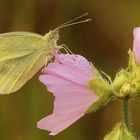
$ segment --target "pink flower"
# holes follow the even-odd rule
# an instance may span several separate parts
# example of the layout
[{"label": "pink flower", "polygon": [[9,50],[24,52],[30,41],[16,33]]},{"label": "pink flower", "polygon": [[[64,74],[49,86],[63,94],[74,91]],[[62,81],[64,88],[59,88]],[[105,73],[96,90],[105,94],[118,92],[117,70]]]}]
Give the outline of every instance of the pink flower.
[{"label": "pink flower", "polygon": [[52,114],[44,118],[38,122],[37,127],[41,129],[47,130],[51,132],[50,135],[55,135],[62,131],[80,118],[85,115],[89,108],[94,102],[98,100],[98,96],[87,86],[89,81],[95,78],[95,73],[92,68],[91,64],[83,57],[79,55],[61,54],[56,53],[55,56],[55,61],[49,64],[47,67],[42,70],[43,74],[39,78],[41,82],[47,86],[48,90],[48,91],[52,92],[55,97],[54,105],[54,109]]},{"label": "pink flower", "polygon": [[137,64],[140,65],[140,27],[136,27],[135,29],[134,27],[134,33],[133,31],[134,36],[133,49],[134,54],[135,58]]}]

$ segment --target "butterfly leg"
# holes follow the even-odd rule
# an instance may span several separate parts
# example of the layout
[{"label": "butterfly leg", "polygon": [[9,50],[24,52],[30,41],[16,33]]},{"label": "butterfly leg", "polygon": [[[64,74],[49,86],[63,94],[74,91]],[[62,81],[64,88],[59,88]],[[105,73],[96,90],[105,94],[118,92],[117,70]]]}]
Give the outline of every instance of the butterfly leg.
[{"label": "butterfly leg", "polygon": [[69,47],[64,44],[60,44],[62,45],[58,45],[57,48],[59,49],[63,49],[67,52],[66,53],[70,54],[68,53],[73,54],[73,52],[68,48]]},{"label": "butterfly leg", "polygon": [[[59,53],[61,53],[59,50],[62,49],[64,49],[67,54],[70,54],[68,53],[73,54],[73,52],[64,44],[60,44],[62,45],[57,45],[56,49],[57,47],[58,50],[55,50]],[[53,49],[52,52],[49,56],[52,56],[50,57],[47,56],[45,62],[44,66],[46,67],[48,62],[48,61],[52,61],[51,58],[55,55],[52,55],[54,51]]]},{"label": "butterfly leg", "polygon": [[44,64],[44,67],[46,67],[49,59],[47,56]]}]

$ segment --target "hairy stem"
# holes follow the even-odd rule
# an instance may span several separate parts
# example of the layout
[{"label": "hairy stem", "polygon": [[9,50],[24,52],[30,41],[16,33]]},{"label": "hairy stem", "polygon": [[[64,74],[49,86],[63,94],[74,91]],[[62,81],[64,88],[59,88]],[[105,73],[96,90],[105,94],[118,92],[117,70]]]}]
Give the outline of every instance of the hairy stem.
[{"label": "hairy stem", "polygon": [[128,98],[124,98],[123,101],[123,108],[124,118],[125,124],[129,131],[130,133],[131,131],[131,127],[129,115],[128,105],[128,101],[129,99]]}]

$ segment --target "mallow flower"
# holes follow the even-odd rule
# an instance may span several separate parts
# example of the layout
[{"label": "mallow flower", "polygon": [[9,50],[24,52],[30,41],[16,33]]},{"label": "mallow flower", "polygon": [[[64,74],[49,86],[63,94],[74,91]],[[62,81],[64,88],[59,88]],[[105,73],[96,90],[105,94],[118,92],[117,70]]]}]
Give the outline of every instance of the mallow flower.
[{"label": "mallow flower", "polygon": [[[129,50],[129,55],[130,55],[129,59],[129,63],[128,67],[126,71],[127,72],[127,76],[126,80],[127,79],[125,83],[122,87],[121,89],[122,93],[129,96],[129,97],[133,97],[138,96],[140,95],[140,76],[139,78],[140,72],[140,27],[135,27],[133,33],[134,38],[133,43],[133,51]],[[124,74],[123,75],[124,77]]]},{"label": "mallow flower", "polygon": [[70,54],[60,54],[56,52],[55,55],[55,60],[42,70],[42,74],[39,78],[40,81],[47,86],[48,91],[52,92],[55,97],[54,105],[54,109],[52,114],[44,118],[38,122],[37,127],[41,129],[47,130],[51,132],[50,135],[55,135],[62,131],[76,121],[86,114],[91,105],[99,99],[98,95],[88,86],[88,82],[95,78],[96,74],[90,62],[87,61],[84,57],[80,55]]},{"label": "mallow flower", "polygon": [[113,86],[114,88],[117,92],[117,96],[122,97],[135,97],[140,95],[140,64],[140,27],[135,27],[133,33],[134,38],[133,43],[133,51],[129,50],[129,52],[128,52],[130,57],[129,58],[129,63],[128,68],[124,69],[122,69],[118,74],[117,72],[116,77],[113,83]]}]

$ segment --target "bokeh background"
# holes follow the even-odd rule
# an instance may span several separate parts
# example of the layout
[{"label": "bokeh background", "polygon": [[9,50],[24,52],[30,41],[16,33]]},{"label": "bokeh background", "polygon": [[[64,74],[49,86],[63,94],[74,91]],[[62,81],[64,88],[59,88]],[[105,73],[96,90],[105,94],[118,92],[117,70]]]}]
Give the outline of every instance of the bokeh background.
[{"label": "bokeh background", "polygon": [[[128,56],[127,52],[129,48],[132,48],[133,36],[133,28],[140,25],[140,1],[138,0],[98,0],[0,0],[0,33],[12,31],[29,31],[44,34],[50,30],[67,21],[86,12],[90,13],[88,17],[93,19],[90,23],[81,24],[66,28],[60,31],[60,39],[58,44],[65,44],[75,53],[81,54],[94,63],[96,67],[108,73],[113,79],[116,73],[123,67],[127,67],[128,60]],[[72,140],[102,140],[105,134],[109,132],[115,124],[123,119],[122,115],[121,102],[117,101],[113,101],[101,109],[94,113],[89,114],[85,116],[61,133],[53,137],[48,135],[48,132],[37,129],[36,124],[38,120],[51,113],[53,108],[53,98],[52,94],[48,93],[45,87],[39,82],[38,77],[40,73],[39,71],[24,87],[14,94],[8,95],[0,96],[0,140]],[[133,123],[133,130],[138,137],[140,137],[140,99],[131,101],[130,107]]]}]

